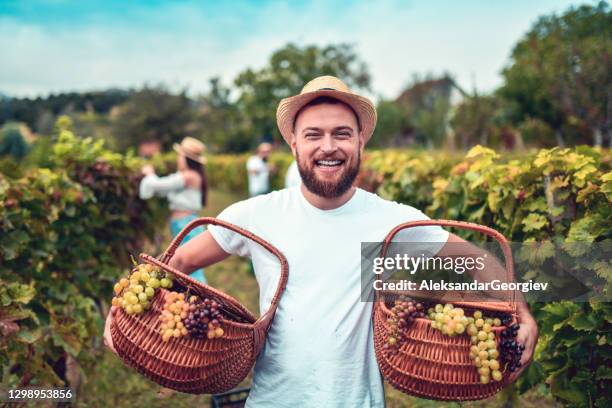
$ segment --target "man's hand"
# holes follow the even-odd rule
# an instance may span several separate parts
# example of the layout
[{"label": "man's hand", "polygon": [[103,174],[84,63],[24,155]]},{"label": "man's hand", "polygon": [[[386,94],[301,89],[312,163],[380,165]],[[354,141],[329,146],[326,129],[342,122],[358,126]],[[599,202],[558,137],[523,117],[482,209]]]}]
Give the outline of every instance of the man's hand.
[{"label": "man's hand", "polygon": [[146,166],[145,164],[141,170],[141,173],[145,176],[147,176],[155,173],[154,167],[151,165],[147,164]]},{"label": "man's hand", "polygon": [[110,328],[111,328],[112,321],[117,308],[116,306],[112,306],[110,310],[105,323],[104,336],[104,342],[107,347],[114,353],[117,354],[117,352],[113,344]]},{"label": "man's hand", "polygon": [[525,347],[520,362],[522,366],[509,376],[509,382],[515,382],[524,370],[531,362],[533,359],[533,355],[538,337],[538,328],[536,322],[530,313],[526,304],[524,303],[519,303],[518,312],[518,321],[520,325],[520,328],[517,334],[516,341]]}]

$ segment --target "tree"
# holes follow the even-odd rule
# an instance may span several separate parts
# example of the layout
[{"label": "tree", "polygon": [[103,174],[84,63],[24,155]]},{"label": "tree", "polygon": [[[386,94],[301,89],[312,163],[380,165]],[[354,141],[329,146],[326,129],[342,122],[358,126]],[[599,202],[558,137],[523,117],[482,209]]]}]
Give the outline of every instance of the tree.
[{"label": "tree", "polygon": [[396,145],[400,143],[401,134],[407,120],[399,105],[395,102],[391,100],[380,100],[377,105],[377,116],[378,116],[376,128],[369,144],[372,147],[387,147],[391,145]]},{"label": "tree", "polygon": [[360,60],[354,50],[352,45],[344,44],[319,47],[314,45],[302,47],[293,44],[289,44],[274,53],[265,67],[259,70],[248,69],[239,74],[235,80],[239,94],[237,105],[240,113],[249,122],[245,125],[251,129],[251,140],[256,142],[258,138],[271,135],[276,139],[280,139],[275,120],[275,114],[278,103],[281,99],[298,93],[306,83],[317,76],[326,75],[332,75],[341,79],[352,89],[369,89],[370,77],[365,63]]},{"label": "tree", "polygon": [[451,109],[452,92],[464,93],[449,74],[436,78],[429,74],[423,77],[415,75],[412,82],[400,95],[396,100],[401,109],[402,113],[407,120],[402,131],[406,143],[416,143],[430,147],[441,147],[444,143],[447,133]]},{"label": "tree", "polygon": [[516,109],[514,119],[520,121],[531,117],[540,119],[547,123],[555,132],[557,143],[562,146],[565,142],[562,131],[565,125],[576,125],[578,121],[590,128],[593,136],[592,143],[601,146],[604,134],[608,136],[608,143],[612,143],[611,125],[612,117],[612,84],[610,72],[612,72],[612,15],[606,2],[601,2],[596,6],[583,6],[576,8],[571,8],[561,16],[554,15],[541,17],[513,50],[511,63],[503,72],[505,83],[500,90],[501,95],[515,103]]},{"label": "tree", "polygon": [[146,87],[130,96],[125,103],[119,106],[119,112],[114,122],[114,134],[117,139],[117,145],[122,148],[134,147],[145,141],[159,141],[164,148],[169,148],[174,142],[178,142],[187,135],[192,117],[191,103],[184,90],[178,94],[173,94],[163,87]]},{"label": "tree", "polygon": [[19,161],[25,157],[28,151],[28,146],[17,124],[8,123],[3,126],[0,142],[0,157],[5,156],[10,156],[17,161]]},{"label": "tree", "polygon": [[209,92],[199,98],[196,104],[195,115],[195,125],[197,128],[196,132],[205,142],[212,151],[223,152],[243,152],[248,150],[251,146],[252,133],[245,126],[246,121],[242,119],[235,103],[230,100],[231,89],[225,86],[221,83],[219,78],[212,78],[210,81],[210,88]]}]

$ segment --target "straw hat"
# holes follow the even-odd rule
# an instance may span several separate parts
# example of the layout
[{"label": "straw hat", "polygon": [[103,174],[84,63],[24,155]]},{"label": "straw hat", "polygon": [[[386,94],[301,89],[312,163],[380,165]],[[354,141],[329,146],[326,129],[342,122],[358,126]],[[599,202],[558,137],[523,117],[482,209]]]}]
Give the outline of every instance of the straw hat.
[{"label": "straw hat", "polygon": [[276,114],[278,127],[285,141],[290,144],[292,136],[295,116],[300,109],[309,102],[320,96],[327,96],[341,101],[351,106],[357,115],[367,144],[375,128],[377,120],[377,115],[375,107],[369,99],[354,93],[339,79],[333,76],[321,76],[312,80],[305,85],[299,95],[286,98],[280,101]]},{"label": "straw hat", "polygon": [[205,164],[205,159],[203,156],[203,154],[206,149],[205,145],[200,141],[192,137],[185,137],[180,144],[175,143],[173,146],[174,150],[199,163]]}]

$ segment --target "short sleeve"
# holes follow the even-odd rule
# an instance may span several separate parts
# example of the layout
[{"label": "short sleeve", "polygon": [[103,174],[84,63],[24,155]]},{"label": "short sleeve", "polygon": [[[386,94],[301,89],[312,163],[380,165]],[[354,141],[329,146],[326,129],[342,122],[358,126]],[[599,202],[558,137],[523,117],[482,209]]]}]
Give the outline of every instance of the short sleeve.
[{"label": "short sleeve", "polygon": [[157,175],[153,174],[145,176],[141,181],[139,187],[139,197],[142,199],[148,199],[154,196],[155,194],[163,196],[167,195],[170,192],[182,189],[185,187],[185,180],[182,174],[178,172],[165,177],[158,177]]},{"label": "short sleeve", "polygon": [[[250,253],[249,240],[243,236],[228,229],[221,226],[211,225],[207,228],[215,240],[221,247],[224,251],[230,254],[246,257],[250,257]],[[246,200],[234,204],[228,207],[219,214],[217,218],[250,231],[250,200]]]}]

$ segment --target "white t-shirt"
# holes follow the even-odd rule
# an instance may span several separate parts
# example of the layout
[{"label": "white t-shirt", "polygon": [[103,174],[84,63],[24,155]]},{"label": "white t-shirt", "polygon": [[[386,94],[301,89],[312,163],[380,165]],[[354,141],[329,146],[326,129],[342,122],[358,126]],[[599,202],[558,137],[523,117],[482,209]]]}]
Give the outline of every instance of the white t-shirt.
[{"label": "white t-shirt", "polygon": [[299,186],[301,183],[301,176],[298,169],[297,162],[294,160],[288,168],[285,178],[285,188],[291,188],[289,187]]},{"label": "white t-shirt", "polygon": [[[269,170],[267,165],[260,156],[255,155],[248,158],[246,165],[248,176],[249,192],[251,196],[255,196],[259,194],[267,193],[269,190]],[[255,174],[251,173],[255,171]]]},{"label": "white t-shirt", "polygon": [[[372,323],[372,303],[361,302],[361,242],[381,242],[394,226],[407,221],[427,219],[426,215],[412,207],[385,200],[359,188],[347,203],[333,210],[320,210],[306,201],[299,186],[270,193],[233,204],[220,214],[219,218],[244,228],[266,240],[280,250],[289,262],[289,278],[263,349],[256,363],[251,391],[247,403],[251,407],[384,407],[384,396],[382,380],[375,358]],[[222,227],[210,226],[211,235],[227,253],[251,257],[260,289],[260,313],[267,310],[277,286],[280,269],[278,260],[258,244]],[[447,240],[449,234],[439,227],[422,227],[405,230],[398,241],[431,242],[435,254]]]}]

